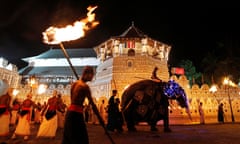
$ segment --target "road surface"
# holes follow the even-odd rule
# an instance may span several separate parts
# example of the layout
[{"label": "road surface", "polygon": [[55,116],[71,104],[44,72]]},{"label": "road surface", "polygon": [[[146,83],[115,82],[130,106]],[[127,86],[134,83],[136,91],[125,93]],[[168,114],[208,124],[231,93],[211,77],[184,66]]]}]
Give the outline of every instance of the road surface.
[{"label": "road surface", "polygon": [[[138,132],[128,132],[125,126],[124,128],[125,132],[121,133],[110,133],[110,135],[116,144],[209,144],[240,144],[240,123],[226,123],[224,124],[209,124],[201,125],[197,124],[187,125],[171,125],[172,133],[164,133],[162,125],[158,125],[159,132],[151,132],[149,127],[145,125],[141,125],[137,126]],[[36,134],[39,126],[33,124],[31,128],[32,134],[28,140],[24,141],[22,137],[19,137],[15,140],[11,140],[10,137],[0,137],[0,144],[6,143],[9,144],[61,144],[62,129],[58,130],[55,139],[46,138],[42,138],[36,139]],[[87,128],[88,128],[90,144],[111,144],[110,140],[105,133],[102,127],[99,125],[88,124]],[[11,135],[14,129],[11,128]]]}]

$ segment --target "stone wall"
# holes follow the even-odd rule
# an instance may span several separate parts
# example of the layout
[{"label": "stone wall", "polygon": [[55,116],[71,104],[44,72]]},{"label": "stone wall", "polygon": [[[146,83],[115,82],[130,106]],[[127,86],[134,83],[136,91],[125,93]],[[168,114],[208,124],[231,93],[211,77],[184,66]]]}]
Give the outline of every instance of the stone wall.
[{"label": "stone wall", "polygon": [[[224,105],[225,119],[226,122],[232,122],[230,102],[231,102],[232,103],[233,115],[236,121],[240,122],[240,94],[239,96],[240,89],[237,87],[224,87],[226,86],[217,87],[217,91],[214,93],[210,92],[210,87],[206,84],[201,85],[203,86],[194,85],[190,88],[189,89],[188,83],[185,76],[181,76],[180,78],[176,78],[176,76],[172,76],[185,90],[187,94],[189,102],[191,114],[193,119],[193,121],[189,121],[187,114],[184,109],[179,108],[176,103],[173,103],[170,107],[170,113],[173,108],[172,114],[171,112],[170,115],[171,123],[199,123],[199,119],[198,106],[200,102],[202,102],[205,115],[205,119],[206,123],[216,123],[217,121],[217,115],[218,105],[221,103],[225,104]],[[230,97],[230,101],[229,100]]]},{"label": "stone wall", "polygon": [[[224,103],[225,121],[227,122],[231,122],[231,114],[229,102],[229,96],[231,100],[235,122],[240,122],[240,94],[239,96],[240,89],[236,87],[237,88],[227,87],[222,87],[224,86],[218,87],[217,93],[212,93],[209,91],[210,87],[205,84],[201,86],[194,85],[189,89],[188,81],[185,76],[180,76],[178,79],[175,75],[170,78],[178,82],[185,90],[187,94],[189,102],[191,115],[192,117],[192,122],[189,118],[185,110],[179,106],[175,100],[170,101],[169,111],[170,115],[170,124],[182,124],[199,123],[199,117],[198,108],[199,102],[203,102],[203,107],[205,114],[205,123],[217,123],[217,110],[220,103]],[[131,80],[139,80],[139,78],[135,78],[136,74],[135,70],[134,72],[129,71],[124,67],[117,66],[113,68],[113,73],[116,77],[114,77],[116,83],[116,87],[124,87],[126,83],[130,84]],[[46,93],[39,95],[34,95],[33,99],[40,102],[45,101],[51,96],[53,90],[56,89],[63,94],[63,98],[67,105],[71,104],[70,103],[70,85],[65,86],[63,85],[49,85]],[[92,90],[93,96],[96,101],[96,104],[99,105],[98,103],[103,99],[107,100],[110,98],[102,94],[101,92],[105,91],[106,89],[110,89],[109,85],[101,85],[100,91],[95,91],[94,88]],[[17,94],[20,99],[24,99],[29,91],[29,87],[23,87],[21,93]],[[139,77],[148,78],[150,74],[146,73],[139,76]],[[122,75],[119,71],[124,71],[128,74]],[[95,93],[100,93],[99,97],[95,97]],[[142,65],[138,67],[144,67],[148,68],[147,66]],[[152,69],[149,67],[149,73]],[[161,125],[162,121],[159,122]]]}]

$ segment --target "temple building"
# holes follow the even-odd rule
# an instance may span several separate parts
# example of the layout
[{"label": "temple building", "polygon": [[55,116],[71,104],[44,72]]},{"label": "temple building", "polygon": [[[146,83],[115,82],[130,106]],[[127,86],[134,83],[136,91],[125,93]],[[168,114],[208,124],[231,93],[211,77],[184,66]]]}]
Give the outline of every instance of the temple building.
[{"label": "temple building", "polygon": [[[26,58],[23,58],[24,61],[28,62],[28,66],[20,70],[19,69],[19,74],[23,77],[22,79],[23,83],[26,82],[33,76],[36,78],[39,83],[43,83],[48,85],[55,84],[61,84],[66,85],[76,80],[76,78],[70,66],[61,49],[53,48],[52,48],[47,51],[37,56],[30,57]],[[84,66],[89,65],[94,67],[95,68],[100,64],[99,60],[97,60],[95,51],[93,49],[89,48],[80,48],[78,49],[66,49],[67,54],[70,58],[71,63],[74,67],[75,72],[80,75]]]},{"label": "temple building", "polygon": [[[95,68],[96,74],[92,82],[89,83],[93,96],[98,104],[103,99],[107,99],[111,96],[111,92],[114,88],[118,90],[118,97],[120,98],[125,88],[131,84],[140,80],[146,79],[150,79],[154,68],[158,66],[157,76],[164,81],[168,81],[169,79],[173,79],[183,87],[187,94],[189,102],[192,117],[192,121],[188,119],[185,109],[180,108],[176,102],[171,102],[169,108],[170,123],[176,123],[180,124],[189,123],[198,123],[199,119],[198,106],[201,101],[203,104],[203,108],[205,112],[205,122],[208,123],[217,122],[217,110],[220,103],[224,103],[224,108],[226,119],[226,121],[230,121],[233,114],[235,117],[235,121],[240,121],[240,96],[239,98],[240,92],[239,87],[221,86],[217,87],[217,90],[213,92],[210,91],[210,87],[206,84],[199,86],[195,84],[191,87],[189,87],[189,82],[185,75],[178,76],[174,75],[170,76],[168,62],[169,54],[171,50],[171,46],[162,42],[153,39],[149,37],[132,24],[128,29],[118,36],[113,36],[92,48],[66,49],[73,66],[80,78],[84,66],[89,65],[93,66]],[[47,85],[47,91],[43,94],[36,94],[34,100],[42,102],[47,100],[51,95],[53,90],[56,89],[63,94],[64,101],[68,104],[70,103],[70,83],[76,80],[73,71],[70,66],[61,49],[53,49],[53,48],[37,56],[22,59],[29,63],[29,65],[18,72],[22,76],[22,80],[25,84],[22,90],[19,94],[20,99],[26,96],[27,92],[38,87],[30,85],[30,89],[28,83],[33,77],[37,79],[38,85],[42,83]]]},{"label": "temple building", "polygon": [[[166,81],[169,80],[168,59],[169,53],[171,49],[171,46],[153,39],[147,36],[132,24],[130,27],[119,36],[114,36],[92,48],[66,49],[73,66],[78,74],[81,75],[82,69],[85,65],[90,65],[96,67],[96,76],[90,84],[92,90],[93,96],[97,98],[104,97],[109,98],[112,89],[117,89],[120,96],[124,89],[124,88],[133,83],[142,79],[150,79],[154,67],[158,67],[159,69],[157,74],[159,78]],[[23,78],[22,80],[26,85],[32,76],[37,79],[38,83],[43,83],[49,86],[54,84],[57,85],[61,84],[65,86],[76,80],[76,79],[61,49],[53,49],[53,48],[37,56],[22,59],[30,64],[18,72]]]},{"label": "temple building", "polygon": [[114,36],[94,47],[97,54],[97,59],[99,59],[100,63],[97,68],[96,78],[91,84],[93,91],[93,96],[98,97],[104,96],[108,98],[111,94],[111,89],[117,89],[120,95],[128,85],[140,80],[145,79],[150,79],[154,67],[158,67],[160,69],[156,72],[159,78],[165,81],[169,81],[168,59],[169,53],[171,49],[171,46],[153,39],[149,37],[142,32],[132,24],[128,29],[119,36]]},{"label": "temple building", "polygon": [[21,77],[22,78],[18,73],[18,69],[17,66],[13,64],[8,62],[8,60],[2,57],[0,57],[0,96],[1,96],[3,92],[3,88],[4,90],[6,86],[9,87],[13,88],[17,88],[19,85],[21,81]]}]

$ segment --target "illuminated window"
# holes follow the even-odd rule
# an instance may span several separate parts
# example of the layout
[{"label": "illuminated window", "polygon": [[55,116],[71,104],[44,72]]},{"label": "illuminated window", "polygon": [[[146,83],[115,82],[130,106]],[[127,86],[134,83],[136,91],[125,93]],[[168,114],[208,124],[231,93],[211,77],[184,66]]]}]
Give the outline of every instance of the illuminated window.
[{"label": "illuminated window", "polygon": [[133,64],[132,60],[128,60],[127,62],[127,66],[130,67],[134,66],[133,65]]},{"label": "illuminated window", "polygon": [[135,56],[135,50],[134,49],[130,49],[129,51],[128,49],[128,56]]}]

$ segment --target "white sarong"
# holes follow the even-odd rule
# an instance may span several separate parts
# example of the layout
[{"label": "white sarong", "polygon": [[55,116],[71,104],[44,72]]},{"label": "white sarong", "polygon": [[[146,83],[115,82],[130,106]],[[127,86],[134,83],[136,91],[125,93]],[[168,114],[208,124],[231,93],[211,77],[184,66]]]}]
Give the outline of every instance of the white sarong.
[{"label": "white sarong", "polygon": [[57,113],[56,115],[52,117],[52,118],[48,120],[44,117],[43,116],[43,120],[39,128],[37,135],[37,137],[55,137],[57,128],[58,126],[58,122]]},{"label": "white sarong", "polygon": [[30,114],[27,114],[23,116],[19,116],[19,118],[18,122],[15,132],[16,136],[17,135],[27,136],[30,135]]}]

